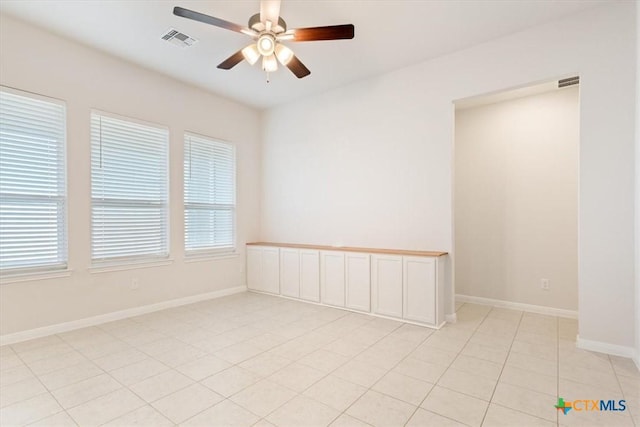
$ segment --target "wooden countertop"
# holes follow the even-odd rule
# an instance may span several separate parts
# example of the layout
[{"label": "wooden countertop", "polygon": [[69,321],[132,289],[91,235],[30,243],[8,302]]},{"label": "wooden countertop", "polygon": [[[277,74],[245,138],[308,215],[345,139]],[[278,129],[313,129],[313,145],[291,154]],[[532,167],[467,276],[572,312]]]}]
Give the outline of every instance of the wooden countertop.
[{"label": "wooden countertop", "polygon": [[262,246],[281,247],[303,249],[326,250],[335,251],[358,252],[362,252],[380,254],[396,255],[419,256],[438,257],[447,255],[447,252],[429,251],[404,250],[398,249],[361,248],[357,247],[327,246],[319,245],[297,244],[266,242],[252,242],[246,244],[249,246]]}]

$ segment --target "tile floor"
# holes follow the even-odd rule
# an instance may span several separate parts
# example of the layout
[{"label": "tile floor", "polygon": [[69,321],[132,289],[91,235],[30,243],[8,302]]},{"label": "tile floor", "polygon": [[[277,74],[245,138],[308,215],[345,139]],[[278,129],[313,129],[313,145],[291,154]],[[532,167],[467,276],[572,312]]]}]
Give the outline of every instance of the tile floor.
[{"label": "tile floor", "polygon": [[[79,426],[253,426],[487,426],[605,425],[612,426],[640,425],[640,374],[630,360],[575,349],[576,321],[470,304],[458,305],[458,322],[438,331],[369,316],[253,293],[243,293],[0,348],[0,425]],[[623,412],[575,412],[564,415],[554,408],[557,396],[572,399],[626,399],[629,410]]]}]

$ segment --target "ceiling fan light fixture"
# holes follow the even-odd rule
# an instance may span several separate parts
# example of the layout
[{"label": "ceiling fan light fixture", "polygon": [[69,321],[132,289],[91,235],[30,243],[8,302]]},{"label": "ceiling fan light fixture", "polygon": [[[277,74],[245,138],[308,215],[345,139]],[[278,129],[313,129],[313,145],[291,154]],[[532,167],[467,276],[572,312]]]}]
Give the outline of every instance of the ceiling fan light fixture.
[{"label": "ceiling fan light fixture", "polygon": [[268,56],[263,56],[263,60],[262,65],[263,70],[267,72],[273,72],[277,71],[278,65],[277,66],[277,61],[275,55],[272,55]]},{"label": "ceiling fan light fixture", "polygon": [[275,48],[275,54],[277,58],[283,66],[285,66],[293,59],[294,55],[293,51],[287,47],[281,44],[277,44]]},{"label": "ceiling fan light fixture", "polygon": [[260,57],[261,56],[256,44],[252,44],[241,50],[243,51],[241,51],[244,58],[250,65],[254,65]]},{"label": "ceiling fan light fixture", "polygon": [[269,34],[264,34],[259,37],[257,44],[257,48],[260,54],[266,57],[273,55],[275,48],[276,43],[274,37]]}]

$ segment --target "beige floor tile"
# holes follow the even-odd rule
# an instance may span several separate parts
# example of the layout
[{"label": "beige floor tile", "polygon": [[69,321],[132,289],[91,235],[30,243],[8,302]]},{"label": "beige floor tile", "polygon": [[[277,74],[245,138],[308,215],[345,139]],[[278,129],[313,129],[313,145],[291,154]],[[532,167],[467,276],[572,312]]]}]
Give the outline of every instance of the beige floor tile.
[{"label": "beige floor tile", "polygon": [[178,366],[191,362],[207,355],[205,351],[192,346],[185,345],[184,347],[173,350],[154,356],[155,359],[171,367],[175,368]]},{"label": "beige floor tile", "polygon": [[61,388],[56,390],[52,391],[53,395],[60,404],[66,409],[71,408],[78,405],[114,391],[123,386],[107,374],[102,374]]},{"label": "beige floor tile", "polygon": [[224,400],[224,397],[199,384],[193,384],[152,403],[152,406],[169,419],[175,423],[180,423]]},{"label": "beige floor tile", "polygon": [[41,375],[64,368],[80,364],[88,360],[83,355],[76,351],[72,351],[64,354],[49,357],[31,362],[26,362],[26,363],[35,375]]},{"label": "beige floor tile", "polygon": [[556,395],[558,388],[558,381],[557,377],[545,375],[508,366],[504,368],[504,369],[500,378],[500,382],[509,384],[552,395]]},{"label": "beige floor tile", "polygon": [[538,358],[520,353],[510,353],[507,359],[505,366],[517,368],[545,375],[553,376],[557,376],[558,368],[557,362],[547,360]]},{"label": "beige floor tile", "polygon": [[405,402],[398,400],[386,395],[371,390],[367,392],[350,407],[346,411],[347,414],[374,426],[388,427],[397,426],[404,426],[415,411],[416,407]]},{"label": "beige floor tile", "polygon": [[432,347],[427,346],[425,343],[416,348],[410,355],[409,357],[421,360],[422,361],[436,364],[441,365],[447,367],[454,361],[457,356],[457,353],[449,352]]},{"label": "beige floor tile", "polygon": [[465,345],[467,341],[466,339],[456,339],[443,334],[433,333],[423,344],[428,347],[435,348],[448,352],[453,353],[459,353]]},{"label": "beige floor tile", "polygon": [[429,394],[421,406],[422,408],[440,415],[460,422],[469,426],[479,426],[483,419],[486,410],[488,406],[488,402],[450,390],[436,386]]},{"label": "beige floor tile", "polygon": [[215,356],[222,359],[232,363],[237,364],[249,359],[263,352],[263,350],[256,346],[245,342],[241,342],[222,349],[214,353]]},{"label": "beige floor tile", "polygon": [[0,408],[2,408],[33,397],[43,393],[47,393],[47,390],[37,378],[27,378],[25,380],[5,386],[0,387]]},{"label": "beige floor tile", "polygon": [[389,372],[372,387],[372,390],[379,392],[416,406],[419,406],[428,393],[432,389],[433,384],[393,372]]},{"label": "beige floor tile", "polygon": [[484,345],[473,342],[468,342],[460,354],[465,356],[472,357],[499,364],[503,364],[506,359],[508,354],[508,350],[493,347],[489,345]]},{"label": "beige floor tile", "polygon": [[291,360],[280,356],[268,353],[262,353],[239,364],[239,366],[262,377],[266,377],[284,368],[292,363]]},{"label": "beige floor tile", "polygon": [[534,344],[529,343],[517,340],[515,340],[512,345],[511,350],[513,352],[522,353],[526,354],[543,359],[554,361],[558,360],[558,349],[556,345]]},{"label": "beige floor tile", "polygon": [[215,427],[221,426],[228,427],[243,427],[255,425],[258,421],[259,417],[229,400],[225,400],[204,411],[181,424],[181,426],[200,427],[206,426]]},{"label": "beige floor tile", "polygon": [[502,369],[502,365],[473,357],[459,355],[450,367],[460,371],[467,372],[476,375],[482,376],[496,381],[500,375]]},{"label": "beige floor tile", "polygon": [[2,370],[0,374],[0,387],[6,386],[15,383],[31,378],[35,378],[31,371],[27,366],[23,365],[8,369]]},{"label": "beige floor tile", "polygon": [[64,344],[64,341],[57,335],[51,335],[43,337],[34,339],[13,344],[9,346],[3,346],[3,348],[11,349],[20,354],[35,349],[53,345],[58,344]]},{"label": "beige floor tile", "polygon": [[60,412],[56,414],[48,417],[47,417],[29,425],[29,427],[77,427],[76,422],[65,412]]},{"label": "beige floor tile", "polygon": [[73,352],[75,348],[64,342],[59,342],[57,343],[36,348],[21,352],[17,352],[21,360],[28,364],[41,360],[51,358]]},{"label": "beige floor tile", "polygon": [[421,343],[435,331],[429,328],[408,324],[404,324],[397,329],[392,332],[390,336],[392,336],[416,343],[417,344]]},{"label": "beige floor tile", "polygon": [[201,358],[177,367],[176,370],[196,381],[199,381],[226,369],[232,366],[229,362],[223,360],[211,355],[208,355]]},{"label": "beige floor tile", "polygon": [[11,353],[0,356],[0,371],[2,372],[19,367],[25,366],[21,359],[14,353]]},{"label": "beige floor tile", "polygon": [[260,376],[237,366],[233,366],[201,381],[202,384],[214,391],[226,397],[229,397],[256,383],[262,379]]},{"label": "beige floor tile", "polygon": [[332,374],[340,378],[365,387],[370,387],[383,376],[386,374],[386,370],[370,364],[361,362],[351,361],[343,365],[334,371]]},{"label": "beige floor tile", "polygon": [[62,411],[63,409],[53,397],[50,393],[44,393],[26,400],[24,400],[4,408],[0,409],[0,425],[5,426],[11,426],[24,425],[47,417]]},{"label": "beige floor tile", "polygon": [[615,371],[618,376],[622,376],[634,378],[640,380],[640,371],[631,358],[627,358],[615,356],[609,356],[613,367]]},{"label": "beige floor tile", "polygon": [[490,427],[494,426],[509,427],[517,426],[520,427],[551,427],[557,425],[553,422],[535,417],[518,411],[494,404],[490,404],[490,405],[484,420],[483,426]]},{"label": "beige floor tile", "polygon": [[324,377],[326,373],[299,363],[294,362],[267,378],[270,380],[300,393]]},{"label": "beige floor tile", "polygon": [[610,392],[620,392],[620,385],[616,376],[612,371],[609,373],[587,368],[580,367],[568,364],[560,363],[560,377],[580,383],[584,384],[597,386]]},{"label": "beige floor tile", "polygon": [[105,372],[90,361],[86,361],[79,364],[58,370],[39,376],[40,381],[50,390],[55,390],[83,380],[85,380],[100,375]]},{"label": "beige floor tile", "polygon": [[134,426],[157,427],[169,427],[174,426],[174,423],[167,419],[166,417],[150,406],[144,406],[137,409],[111,421],[103,425],[106,427],[123,427]]},{"label": "beige floor tile", "polygon": [[153,359],[148,358],[143,360],[112,371],[109,374],[124,385],[129,386],[156,375],[169,370],[169,367]]},{"label": "beige floor tile", "polygon": [[335,420],[329,425],[332,427],[368,427],[371,425],[362,421],[343,413]]},{"label": "beige floor tile", "polygon": [[276,426],[286,427],[290,426],[323,427],[328,425],[341,414],[338,411],[313,399],[303,396],[298,396],[281,406],[265,418]]},{"label": "beige floor tile", "polygon": [[134,410],[145,405],[145,402],[127,389],[119,389],[119,390],[82,404],[68,410],[69,415],[74,419],[79,426],[87,427],[98,426],[117,418]]},{"label": "beige floor tile", "polygon": [[364,344],[358,343],[348,339],[342,338],[325,345],[323,348],[334,353],[340,354],[344,356],[351,357],[355,356],[365,350],[368,346]]},{"label": "beige floor tile", "polygon": [[398,364],[393,370],[394,372],[415,378],[424,381],[432,383],[436,383],[441,376],[446,371],[447,367],[443,365],[435,364],[421,361],[421,360],[409,357]]},{"label": "beige floor tile", "polygon": [[329,375],[316,383],[306,390],[303,394],[320,402],[330,406],[340,411],[344,411],[367,391],[365,387],[345,380],[333,375]]},{"label": "beige floor tile", "polygon": [[438,382],[439,386],[443,387],[462,393],[487,401],[490,401],[492,395],[496,385],[497,381],[486,377],[477,375],[451,368],[449,368]]},{"label": "beige floor tile", "polygon": [[640,382],[637,378],[622,376],[618,376],[618,380],[620,385],[622,389],[623,394],[627,397],[640,398]]},{"label": "beige floor tile", "polygon": [[263,380],[251,386],[232,396],[231,400],[237,404],[259,416],[264,417],[294,397],[296,393],[282,386],[267,380]]},{"label": "beige floor tile", "polygon": [[499,383],[495,391],[492,402],[508,408],[551,421],[556,422],[558,411],[553,406],[556,402],[556,396],[548,395],[523,388],[503,383]]},{"label": "beige floor tile", "polygon": [[419,407],[406,425],[408,427],[464,427],[465,425],[454,420],[420,408]]},{"label": "beige floor tile", "polygon": [[477,332],[469,339],[469,343],[474,343],[479,344],[501,350],[509,351],[513,340],[512,337],[504,337],[491,335],[481,332]]},{"label": "beige floor tile", "polygon": [[148,402],[152,402],[175,392],[192,384],[193,380],[178,372],[173,370],[170,370],[146,379],[131,386],[130,389],[139,396]]},{"label": "beige floor tile", "polygon": [[322,371],[328,373],[333,371],[345,363],[350,359],[345,356],[325,350],[319,349],[301,358],[298,362]]}]

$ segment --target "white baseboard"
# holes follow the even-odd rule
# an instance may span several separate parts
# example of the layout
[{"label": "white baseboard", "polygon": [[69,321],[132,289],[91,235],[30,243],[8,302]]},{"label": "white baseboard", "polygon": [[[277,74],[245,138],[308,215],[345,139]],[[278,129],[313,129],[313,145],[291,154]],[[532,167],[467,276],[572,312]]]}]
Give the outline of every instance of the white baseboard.
[{"label": "white baseboard", "polygon": [[456,294],[455,299],[460,302],[479,304],[509,309],[518,310],[540,314],[556,316],[574,319],[578,319],[578,312],[573,310],[560,309],[556,308],[520,303],[488,298],[464,295]]},{"label": "white baseboard", "polygon": [[445,321],[448,323],[456,323],[457,321],[457,314],[455,313],[451,313],[453,314],[446,314],[445,317]]},{"label": "white baseboard", "polygon": [[640,371],[640,348],[637,348],[635,351],[635,356],[633,359],[634,362],[638,370]]},{"label": "white baseboard", "polygon": [[246,291],[246,286],[237,286],[231,288],[170,300],[148,305],[123,310],[76,320],[4,335],[0,335],[0,345],[12,344],[46,336],[97,325],[104,323],[123,319],[166,309],[194,303],[206,300],[218,298]]},{"label": "white baseboard", "polygon": [[[583,339],[578,336],[576,342],[576,346],[581,349],[613,355],[624,357],[633,358],[636,352],[633,347],[624,346],[597,341]],[[638,366],[638,363],[635,359],[634,361]]]}]

